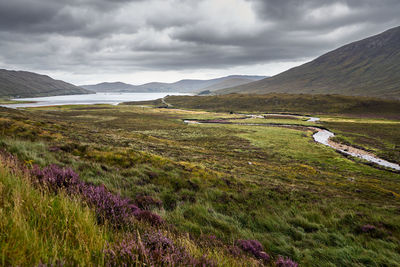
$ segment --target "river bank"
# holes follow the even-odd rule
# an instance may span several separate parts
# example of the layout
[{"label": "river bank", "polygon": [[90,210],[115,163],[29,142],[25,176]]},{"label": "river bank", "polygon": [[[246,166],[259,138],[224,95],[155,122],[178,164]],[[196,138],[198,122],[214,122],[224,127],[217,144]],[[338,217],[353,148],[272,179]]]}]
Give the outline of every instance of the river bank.
[{"label": "river bank", "polygon": [[[335,136],[335,134],[327,129],[321,127],[290,124],[269,123],[265,124],[259,123],[237,123],[229,121],[229,119],[215,119],[213,120],[182,120],[188,124],[203,124],[207,123],[220,124],[231,124],[251,126],[266,126],[300,128],[305,128],[314,132],[313,137],[314,141],[320,143],[324,145],[332,148],[341,153],[368,161],[383,167],[393,169],[400,172],[400,165],[395,163],[390,162],[380,158],[369,152],[364,150],[347,145],[338,143],[329,139]],[[256,119],[268,118],[268,116],[295,117],[300,118],[304,118],[305,117],[300,115],[294,114],[268,114],[258,115],[251,114],[249,115],[245,115],[245,117],[239,119],[251,119],[258,118]],[[317,117],[309,117],[308,122],[317,122],[321,119]]]}]

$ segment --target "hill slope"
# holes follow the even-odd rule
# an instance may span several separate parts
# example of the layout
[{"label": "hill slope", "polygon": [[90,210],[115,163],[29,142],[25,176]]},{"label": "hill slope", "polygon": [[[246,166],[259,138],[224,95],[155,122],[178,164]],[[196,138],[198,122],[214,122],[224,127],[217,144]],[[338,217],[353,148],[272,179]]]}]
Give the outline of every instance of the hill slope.
[{"label": "hill slope", "polygon": [[217,90],[241,85],[249,83],[254,81],[254,80],[246,78],[241,78],[237,77],[239,78],[232,78],[221,81],[217,83],[204,88],[201,90],[206,90],[213,91]]},{"label": "hill slope", "polygon": [[85,89],[97,92],[117,92],[130,91],[135,90],[136,86],[129,84],[128,84],[121,82],[104,82],[102,83],[101,83],[93,85],[81,85],[80,87],[84,88]]},{"label": "hill slope", "polygon": [[323,55],[312,61],[284,72],[268,79],[265,79],[244,85],[218,91],[218,93],[256,93],[260,94],[273,92],[288,93],[335,94],[351,95],[356,96],[370,96],[400,99],[400,27],[396,27],[375,36],[355,42],[349,44]]},{"label": "hill slope", "polygon": [[[99,92],[180,92],[191,93],[198,92],[204,90],[209,90],[211,91],[219,89],[226,88],[250,82],[259,80],[264,78],[267,76],[259,76],[237,75],[231,75],[229,76],[207,80],[185,79],[172,83],[152,82],[140,85],[134,85],[118,82],[106,83],[106,82],[94,85],[82,85],[81,87],[94,91]],[[217,86],[214,88],[212,87]]]},{"label": "hill slope", "polygon": [[0,69],[0,97],[26,97],[49,96],[61,95],[80,94],[85,94],[90,92],[84,89],[65,82],[59,80],[55,80],[46,75],[42,75],[30,72],[22,71],[15,71]]},{"label": "hill slope", "polygon": [[[229,75],[231,76],[226,76],[224,77],[207,80],[181,80],[177,82],[168,85],[172,88],[172,89],[178,92],[186,92],[190,93],[195,92],[202,90],[210,90],[205,88],[210,87],[219,84],[225,81],[233,79],[247,79],[250,81],[256,81],[265,78],[265,76],[259,76],[237,75]],[[223,88],[226,88],[230,85],[226,85],[228,86]]]}]

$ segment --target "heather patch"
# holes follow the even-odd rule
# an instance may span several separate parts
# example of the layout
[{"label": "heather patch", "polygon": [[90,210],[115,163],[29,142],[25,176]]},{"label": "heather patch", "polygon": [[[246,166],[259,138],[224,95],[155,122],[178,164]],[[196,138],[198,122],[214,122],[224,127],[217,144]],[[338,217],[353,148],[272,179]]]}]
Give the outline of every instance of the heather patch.
[{"label": "heather patch", "polygon": [[136,195],[135,201],[139,208],[146,210],[150,210],[154,208],[161,208],[162,206],[162,201],[161,201],[150,196],[142,195],[138,195],[137,197]]},{"label": "heather patch", "polygon": [[268,262],[270,259],[269,255],[264,251],[263,252],[263,247],[261,243],[259,241],[255,240],[239,240],[236,242],[238,246],[239,247],[244,251],[253,255],[253,256],[266,262]]},{"label": "heather patch", "polygon": [[142,236],[136,234],[122,240],[123,241],[108,245],[104,252],[105,256],[105,266],[135,266],[140,262],[150,266],[201,266],[214,266],[217,264],[204,255],[200,258],[196,258],[192,256],[183,248],[174,244],[172,240],[164,235],[160,232],[154,232],[152,233],[147,233]]},{"label": "heather patch", "polygon": [[95,209],[99,222],[104,223],[106,219],[114,226],[118,228],[129,225],[135,217],[139,220],[142,220],[147,222],[154,226],[159,226],[164,222],[161,217],[149,211],[140,209],[128,198],[124,198],[117,194],[111,192],[103,185],[99,186],[84,182],[79,179],[79,175],[70,168],[62,168],[53,164],[41,169],[40,167],[34,166],[31,171],[32,175],[37,179],[37,183],[49,190],[53,192],[64,191],[71,195],[80,195],[87,204]]},{"label": "heather patch", "polygon": [[278,267],[298,267],[298,263],[295,262],[289,258],[284,258],[286,257],[278,256],[280,257],[276,260],[275,265]]},{"label": "heather patch", "polygon": [[79,199],[69,197],[65,193],[53,194],[48,194],[47,190],[39,190],[33,184],[28,170],[14,157],[0,152],[0,266],[101,266],[103,256],[102,251],[106,242],[106,236],[104,228],[96,223],[96,216],[93,211],[81,203]]}]

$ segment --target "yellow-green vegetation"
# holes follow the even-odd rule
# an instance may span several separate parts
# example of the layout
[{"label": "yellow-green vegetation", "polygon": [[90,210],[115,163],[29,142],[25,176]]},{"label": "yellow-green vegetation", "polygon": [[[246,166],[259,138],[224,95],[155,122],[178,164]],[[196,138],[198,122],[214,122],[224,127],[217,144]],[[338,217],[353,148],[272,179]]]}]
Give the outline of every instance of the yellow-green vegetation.
[{"label": "yellow-green vegetation", "polygon": [[[233,112],[237,113],[244,112],[277,113],[298,113],[306,115],[311,114],[315,115],[320,114],[328,114],[330,115],[337,114],[341,116],[346,115],[361,117],[400,119],[400,108],[399,101],[391,100],[384,100],[376,98],[366,97],[356,97],[337,95],[318,95],[296,94],[285,94],[272,93],[263,95],[241,94],[236,94],[213,96],[169,96],[165,98],[167,102],[177,108],[192,109],[194,110],[199,109],[211,111],[226,112]],[[157,106],[157,102],[149,101],[147,103]]]},{"label": "yellow-green vegetation", "polygon": [[322,120],[324,126],[325,126],[333,130],[337,135],[333,140],[346,144],[351,144],[373,152],[375,154],[382,158],[395,162],[400,163],[400,124],[398,120],[393,120],[358,118],[326,118]]},{"label": "yellow-green vegetation", "polygon": [[51,195],[32,186],[28,173],[11,161],[2,156],[0,162],[0,266],[33,266],[40,263],[47,264],[65,263],[70,264],[88,265],[92,263],[97,264],[102,264],[102,254],[106,240],[106,233],[101,227],[97,226],[95,215],[77,199],[71,199],[63,194]]},{"label": "yellow-green vegetation", "polygon": [[[231,119],[242,117],[236,114],[144,107],[132,105],[109,106],[105,105],[89,106],[68,106],[31,109],[25,111],[0,109],[1,147],[27,163],[45,166],[52,163],[73,167],[84,181],[105,185],[110,191],[135,199],[144,195],[162,201],[161,207],[151,207],[152,211],[161,215],[178,234],[184,236],[188,233],[191,238],[185,240],[194,246],[195,256],[204,253],[212,256],[222,265],[230,265],[235,261],[244,265],[255,264],[248,258],[239,259],[227,256],[224,249],[210,247],[208,243],[201,242],[208,236],[216,236],[217,240],[226,246],[232,245],[237,239],[258,239],[272,258],[272,262],[280,255],[289,257],[305,266],[396,266],[400,260],[400,214],[397,209],[400,198],[400,175],[363,164],[357,160],[349,159],[312,140],[312,132],[304,128],[289,128],[224,124],[184,124],[183,119]],[[358,115],[338,117],[326,114],[320,124],[334,131],[343,125],[351,124],[350,119],[360,120]],[[381,119],[379,125],[391,125],[392,133],[375,134],[377,139],[381,136],[384,142],[395,144],[398,121]],[[303,119],[272,118],[268,119],[251,119],[243,121],[259,120],[296,123],[308,125]],[[357,134],[356,130],[343,127],[339,136]],[[258,112],[274,112],[278,111],[259,108]],[[337,127],[328,123],[341,123]],[[300,111],[287,109],[288,113]],[[232,111],[247,111],[239,108]],[[313,114],[310,110],[303,115]]]},{"label": "yellow-green vegetation", "polygon": [[319,124],[314,122],[310,122],[306,121],[309,119],[302,119],[290,118],[278,117],[272,118],[268,116],[264,117],[266,118],[250,118],[242,119],[228,120],[229,122],[247,124],[279,124],[279,125],[283,124],[292,125],[313,126],[318,126]]},{"label": "yellow-green vegetation", "polygon": [[34,103],[31,101],[22,101],[12,100],[8,99],[0,98],[0,105],[13,104],[31,103]]},{"label": "yellow-green vegetation", "polygon": [[[178,246],[184,248],[184,257],[191,259],[206,257],[223,266],[258,266],[259,262],[244,255],[239,258],[227,254],[228,246],[224,247],[212,240],[202,240],[195,242],[185,235],[180,234],[163,227],[157,229],[137,221],[130,227],[118,230],[108,223],[99,225],[95,212],[89,207],[77,196],[72,196],[63,191],[55,194],[45,188],[39,187],[29,170],[29,166],[34,160],[27,161],[23,164],[11,156],[3,153],[0,158],[0,266],[36,266],[40,264],[46,265],[75,266],[115,266],[119,265],[109,253],[110,249],[113,249],[112,255],[119,253],[123,255],[127,249],[133,249],[129,252],[133,257],[133,262],[124,262],[130,265],[138,266],[154,264],[149,258],[154,243],[146,244],[146,237],[156,238],[153,242],[161,238]],[[123,244],[136,245],[119,247],[122,251],[117,251],[112,243],[128,242]],[[182,258],[182,250],[178,250],[175,253]],[[125,255],[122,262],[130,259]]]}]

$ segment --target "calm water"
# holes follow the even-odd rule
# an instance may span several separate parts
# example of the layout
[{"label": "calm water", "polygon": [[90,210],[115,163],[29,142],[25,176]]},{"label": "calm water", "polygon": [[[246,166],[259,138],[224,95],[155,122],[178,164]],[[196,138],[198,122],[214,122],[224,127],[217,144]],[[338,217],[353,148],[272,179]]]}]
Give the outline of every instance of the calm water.
[{"label": "calm water", "polygon": [[95,104],[112,104],[116,105],[122,102],[135,101],[155,100],[156,99],[162,98],[168,95],[186,95],[179,93],[94,93],[96,94],[72,95],[68,95],[47,97],[25,98],[13,99],[20,101],[34,101],[37,103],[32,103],[1,105],[3,106],[12,108],[27,107],[52,106],[56,105]]}]

